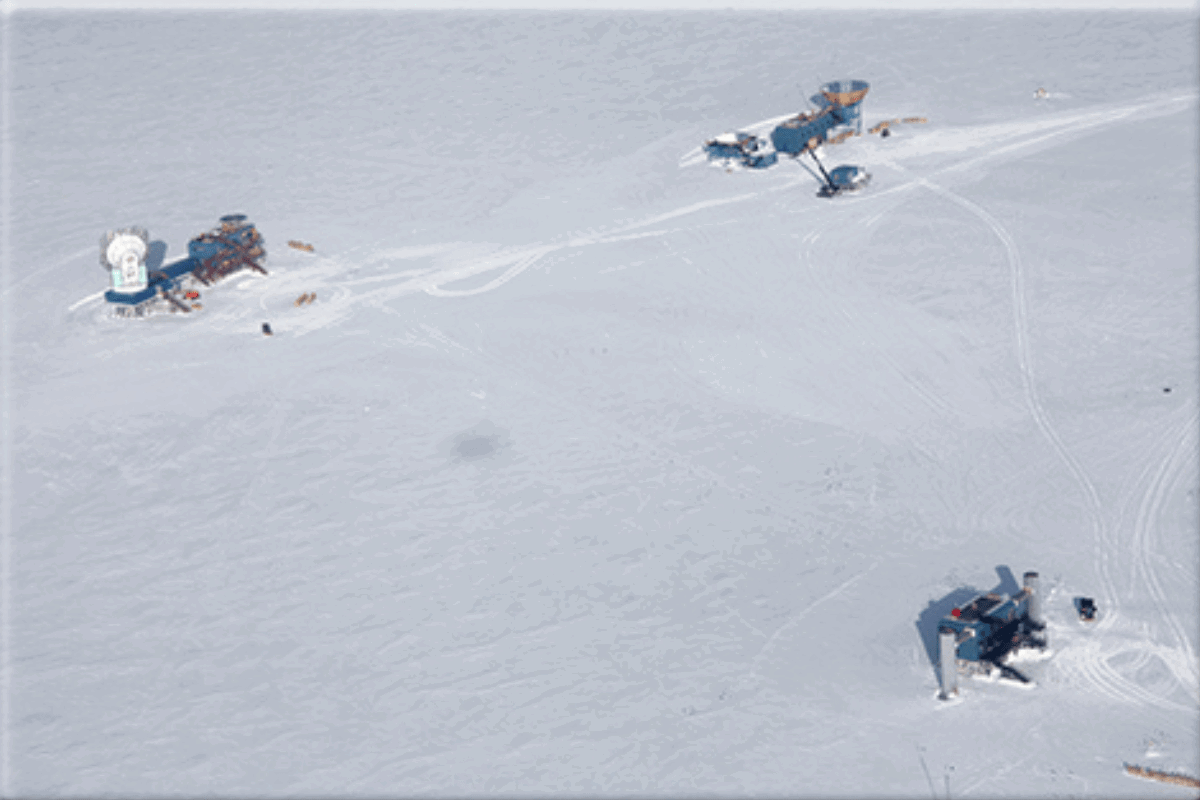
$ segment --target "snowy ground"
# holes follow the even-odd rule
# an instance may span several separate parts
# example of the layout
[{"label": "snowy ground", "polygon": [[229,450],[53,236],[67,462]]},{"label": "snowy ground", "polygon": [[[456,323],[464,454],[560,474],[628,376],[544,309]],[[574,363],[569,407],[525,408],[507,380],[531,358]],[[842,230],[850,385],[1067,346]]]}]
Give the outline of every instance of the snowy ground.
[{"label": "snowy ground", "polygon": [[[1191,14],[715,14],[18,14],[6,18],[10,204],[3,290],[7,480],[5,793],[24,796],[679,796],[1188,797],[1188,790],[1124,776],[1121,764],[1200,772],[1198,603],[1197,27]],[[270,277],[238,277],[205,294],[202,314],[117,322],[104,316],[96,242],[105,229],[140,223],[177,258],[189,239],[229,212],[246,212],[268,240]],[[821,201],[810,169],[787,158],[768,172],[726,171],[696,157],[705,137],[796,112],[823,81],[866,78],[865,122],[920,114],[930,122],[828,148],[826,164],[862,163],[875,175],[866,194]],[[928,626],[972,589],[1007,588],[1027,568],[1042,572],[1053,654],[1026,667],[1037,688],[968,682],[959,702],[937,703]],[[1085,629],[1070,606],[1077,593],[1096,597],[1101,621]],[[286,248],[288,238],[315,243],[313,255]]]}]

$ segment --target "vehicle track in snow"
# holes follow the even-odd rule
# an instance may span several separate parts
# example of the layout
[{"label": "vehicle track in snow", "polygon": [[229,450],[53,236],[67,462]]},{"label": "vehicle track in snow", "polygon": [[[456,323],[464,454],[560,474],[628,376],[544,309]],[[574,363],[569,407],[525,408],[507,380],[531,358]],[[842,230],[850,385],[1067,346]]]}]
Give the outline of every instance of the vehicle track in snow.
[{"label": "vehicle track in snow", "polygon": [[[391,302],[409,295],[421,293],[449,299],[479,295],[498,289],[534,266],[574,250],[670,235],[684,229],[671,222],[706,210],[759,197],[762,192],[753,192],[731,197],[710,199],[614,226],[603,232],[580,233],[555,243],[540,243],[508,248],[462,242],[445,243],[399,250],[394,248],[367,255],[360,263],[370,265],[408,259],[433,258],[435,263],[431,266],[360,278],[346,277],[353,269],[347,256],[324,256],[315,265],[279,274],[281,278],[267,287],[259,305],[285,308],[298,292],[318,288],[329,294],[310,307],[288,327],[293,334],[302,335],[350,317],[356,307],[373,307],[386,311]],[[452,288],[456,284],[503,269],[503,273],[476,288]],[[763,191],[778,192],[791,188],[796,181],[785,181]]]},{"label": "vehicle track in snow", "polygon": [[1146,587],[1154,603],[1158,619],[1163,621],[1175,643],[1175,649],[1165,652],[1156,648],[1155,654],[1160,658],[1194,702],[1200,703],[1200,677],[1198,673],[1195,649],[1173,603],[1168,598],[1153,564],[1156,536],[1164,503],[1186,473],[1185,468],[1196,464],[1198,418],[1193,412],[1181,428],[1171,430],[1176,443],[1159,464],[1142,499],[1134,526],[1130,553],[1133,571]]},{"label": "vehicle track in snow", "polygon": [[[639,220],[617,224],[601,232],[578,233],[557,243],[542,243],[502,250],[482,257],[470,254],[454,257],[453,253],[443,258],[444,266],[430,268],[411,275],[407,281],[397,282],[355,296],[354,301],[378,305],[404,295],[419,292],[446,298],[473,296],[497,289],[549,256],[573,250],[663,236],[683,230],[677,226],[663,225],[703,211],[754,199],[765,193],[776,193],[792,188],[796,181],[791,179],[761,190],[728,197],[720,197],[692,203],[669,211],[656,213]],[[502,268],[506,268],[502,274],[481,286],[468,289],[454,289],[445,287]],[[368,263],[387,259],[387,253],[368,259]],[[452,246],[442,246],[441,251],[451,250]],[[380,278],[362,279],[376,282]]]},{"label": "vehicle track in snow", "polygon": [[[1092,534],[1094,559],[1101,586],[1100,595],[1107,611],[1094,630],[1095,634],[1110,632],[1121,620],[1121,595],[1114,578],[1118,554],[1125,554],[1119,539],[1107,523],[1095,485],[1056,431],[1038,393],[1029,332],[1024,270],[1019,250],[1012,236],[996,218],[972,201],[926,178],[915,178],[914,183],[952,201],[984,222],[1004,246],[1010,269],[1010,282],[1017,358],[1027,407],[1040,432],[1050,444],[1081,490]],[[1158,696],[1130,680],[1111,665],[1111,660],[1128,652],[1123,646],[1114,651],[1105,649],[1100,638],[1094,636],[1076,648],[1074,652],[1061,658],[1064,664],[1104,695],[1121,702],[1138,702],[1178,711],[1179,704]],[[1168,653],[1163,660],[1180,682],[1190,687],[1196,685],[1190,673],[1180,674],[1177,657]],[[1138,557],[1134,547],[1128,555],[1144,565],[1146,559]],[[912,175],[907,170],[891,162],[885,162],[902,173]],[[1156,577],[1146,577],[1147,584],[1158,586]]]},{"label": "vehicle track in snow", "polygon": [[[792,188],[808,175],[757,191],[706,200],[609,229],[606,233],[579,235],[557,244],[539,243],[484,254],[466,252],[454,257],[455,243],[426,245],[407,249],[432,254],[444,253],[440,266],[360,279],[343,279],[350,266],[345,257],[321,257],[316,264],[272,275],[272,284],[262,298],[280,306],[296,291],[325,290],[320,309],[306,308],[306,320],[294,328],[297,336],[344,319],[357,304],[381,306],[394,299],[419,292],[450,299],[481,294],[500,288],[548,256],[567,249],[660,235],[667,231],[645,231],[648,227],[714,207],[745,202]],[[934,152],[961,152],[987,146],[987,152],[976,158],[960,161],[938,170],[935,174],[964,169],[1017,150],[1071,136],[1134,117],[1160,116],[1174,113],[1196,100],[1195,92],[1153,101],[1057,115],[1052,118],[941,131],[941,137],[927,135],[914,138],[911,145],[892,147],[894,158],[909,155],[903,147],[921,147],[914,155],[925,155],[931,146]],[[466,289],[446,288],[451,284],[503,268],[500,276],[478,287]],[[755,122],[741,129],[762,135],[791,114]],[[850,202],[862,202],[911,189],[917,182],[913,181],[861,198],[845,198]],[[680,168],[706,163],[707,159],[699,146],[680,158]],[[103,298],[97,292],[70,305],[70,312]],[[386,261],[394,249],[366,257],[366,263]],[[240,328],[243,315],[235,314],[226,321]],[[385,283],[371,291],[361,291],[369,283]],[[1024,134],[1047,131],[1031,138],[1019,138]],[[294,279],[283,284],[280,277]],[[216,314],[205,314],[215,320]]]},{"label": "vehicle track in snow", "polygon": [[[913,180],[880,194],[869,194],[852,201],[871,202],[884,195],[903,192],[919,187],[944,196],[982,221],[1003,245],[1009,266],[1016,352],[1026,405],[1041,434],[1046,439],[1081,490],[1092,535],[1094,557],[1102,585],[1101,597],[1109,610],[1095,632],[1109,631],[1121,618],[1120,597],[1113,578],[1113,557],[1119,543],[1107,524],[1096,486],[1058,434],[1037,390],[1035,367],[1030,339],[1024,268],[1019,249],[1010,233],[995,217],[972,201],[926,178],[918,178],[892,161],[884,161]],[[1158,116],[1175,113],[1194,102],[1196,94],[1190,93],[1159,101],[1073,114],[1002,132],[1007,144],[992,147],[983,155],[951,164],[935,171],[935,175],[963,170],[1006,154],[1015,155],[1034,146],[1052,144],[1148,113]],[[1174,710],[1180,707],[1129,680],[1109,663],[1111,658],[1124,652],[1102,653],[1097,640],[1091,640],[1074,658],[1076,670],[1099,692],[1117,701],[1146,703]],[[811,232],[805,239],[801,258],[820,289],[832,297],[828,282],[813,266],[812,249],[824,231]],[[900,373],[906,384],[934,408],[944,413],[951,411],[889,359],[889,366]],[[1138,562],[1154,596],[1165,604],[1165,596],[1143,556]],[[1175,614],[1167,620],[1188,658],[1192,652]],[[681,160],[681,166],[690,166],[703,160],[698,148]],[[835,304],[839,314],[851,324],[855,321],[843,304]],[[1194,677],[1194,669],[1182,675],[1177,668],[1172,670],[1182,683]],[[886,213],[886,209],[869,217],[872,224]],[[767,128],[770,122],[748,126],[750,130]],[[764,645],[764,651],[779,633],[778,629]],[[1140,539],[1145,549],[1150,538],[1143,534]],[[1180,447],[1172,453],[1176,464]],[[1161,500],[1150,502],[1156,510]],[[1019,137],[1034,131],[1040,135]],[[1158,474],[1167,474],[1165,465]],[[1161,478],[1153,485],[1162,487]]]},{"label": "vehicle track in snow", "polygon": [[[1072,476],[1083,496],[1093,540],[1093,551],[1102,590],[1102,601],[1110,610],[1096,628],[1097,634],[1107,631],[1120,620],[1120,599],[1112,575],[1118,542],[1106,523],[1101,502],[1095,485],[1056,431],[1038,393],[1029,330],[1024,268],[1016,243],[1005,227],[987,211],[968,199],[927,179],[919,178],[918,184],[954,202],[984,222],[1004,245],[1009,263],[1016,352],[1027,407],[1038,428]],[[1092,638],[1076,663],[1079,671],[1096,690],[1114,699],[1164,706],[1164,701],[1126,678],[1112,667],[1100,649],[1098,638]],[[1172,709],[1177,704],[1166,702]]]},{"label": "vehicle track in snow", "polygon": [[1101,505],[1093,483],[1067,449],[1056,432],[1043,405],[1037,390],[1032,351],[1030,343],[1024,269],[1020,254],[1015,242],[1007,230],[995,217],[967,198],[922,177],[917,183],[964,208],[984,222],[1004,246],[1009,264],[1017,358],[1027,405],[1038,427],[1067,466],[1084,492],[1094,529],[1103,530]]}]

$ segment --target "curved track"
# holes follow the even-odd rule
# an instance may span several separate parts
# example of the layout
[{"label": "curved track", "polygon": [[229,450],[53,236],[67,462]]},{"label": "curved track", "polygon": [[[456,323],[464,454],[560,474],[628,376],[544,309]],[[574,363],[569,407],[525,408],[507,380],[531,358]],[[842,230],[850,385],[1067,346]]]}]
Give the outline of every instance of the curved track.
[{"label": "curved track", "polygon": [[[1135,532],[1135,541],[1127,553],[1106,521],[1099,495],[1093,482],[1057,433],[1039,397],[1030,343],[1024,272],[1019,250],[1009,232],[993,216],[973,202],[925,179],[918,179],[919,184],[951,200],[985,222],[1005,247],[1010,267],[1016,349],[1027,405],[1036,424],[1076,482],[1084,499],[1093,539],[1093,552],[1102,590],[1100,594],[1107,609],[1101,621],[1097,623],[1094,636],[1064,660],[1098,692],[1115,700],[1148,704],[1172,710],[1182,710],[1180,704],[1159,696],[1125,677],[1110,662],[1131,651],[1136,657],[1143,652],[1144,644],[1110,647],[1098,634],[1113,631],[1121,620],[1121,595],[1114,580],[1118,560],[1126,554],[1133,558],[1178,640],[1184,643],[1184,656],[1191,651],[1177,617],[1168,605],[1152,569],[1145,558],[1145,545],[1139,548],[1138,541],[1149,541],[1147,531],[1160,506],[1165,476],[1178,474],[1184,450],[1176,446],[1164,462],[1147,493]],[[1181,674],[1177,658],[1168,653],[1163,661],[1189,690],[1195,690],[1194,672]],[[1189,420],[1193,450],[1195,418]],[[1140,664],[1136,661],[1129,666],[1136,670]]]},{"label": "curved track", "polygon": [[[1164,499],[1184,473],[1184,467],[1194,463],[1197,421],[1194,413],[1179,427],[1174,427],[1159,441],[1157,452],[1168,451],[1154,470],[1152,464],[1143,471],[1140,483],[1153,471],[1141,502],[1130,542],[1124,542],[1106,518],[1096,486],[1058,434],[1038,394],[1033,354],[1030,342],[1024,266],[1014,238],[994,216],[974,202],[929,179],[916,176],[892,161],[883,162],[912,179],[884,194],[898,193],[917,185],[946,198],[985,223],[1004,247],[1009,265],[1015,347],[1027,407],[1034,422],[1080,489],[1093,539],[1093,555],[1106,611],[1090,637],[1060,655],[1060,665],[1092,686],[1095,691],[1117,701],[1141,703],[1175,711],[1185,707],[1139,685],[1126,677],[1158,658],[1195,702],[1200,696],[1194,648],[1152,562],[1154,535]],[[1154,602],[1158,618],[1164,620],[1174,647],[1145,642],[1143,637],[1115,636],[1128,633],[1122,611],[1123,597],[1115,579],[1124,559]],[[935,174],[951,173],[1006,152],[1015,153],[1034,145],[1054,142],[1086,130],[1120,122],[1150,108],[1144,104],[1102,111],[1072,119],[1072,125],[1014,142],[990,153],[938,169]],[[1177,96],[1155,110],[1169,114],[1194,101],[1194,94]],[[1131,579],[1128,596],[1136,589]],[[872,201],[869,195],[854,200]],[[1121,658],[1122,668],[1113,666]]]},{"label": "curved track", "polygon": [[1198,419],[1194,412],[1180,428],[1171,430],[1176,443],[1158,465],[1144,495],[1135,521],[1129,553],[1133,570],[1152,598],[1157,618],[1164,622],[1174,643],[1172,648],[1155,648],[1154,655],[1160,658],[1194,702],[1200,703],[1200,682],[1195,649],[1177,610],[1179,604],[1171,602],[1163,588],[1158,571],[1153,564],[1156,551],[1155,544],[1164,502],[1176,489],[1190,466],[1194,474],[1197,457]]}]

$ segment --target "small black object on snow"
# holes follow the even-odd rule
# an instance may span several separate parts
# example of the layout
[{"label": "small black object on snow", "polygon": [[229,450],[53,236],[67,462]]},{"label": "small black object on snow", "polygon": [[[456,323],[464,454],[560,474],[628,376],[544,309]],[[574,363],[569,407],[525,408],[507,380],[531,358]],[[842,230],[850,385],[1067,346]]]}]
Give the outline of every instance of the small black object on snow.
[{"label": "small black object on snow", "polygon": [[1077,597],[1075,600],[1076,610],[1081,620],[1089,622],[1094,621],[1097,609],[1093,598],[1085,597]]},{"label": "small black object on snow", "polygon": [[1171,392],[1171,388],[1169,387],[1164,387],[1163,392],[1165,393],[1169,393]]},{"label": "small black object on snow", "polygon": [[891,136],[890,129],[885,127],[881,132],[881,137],[886,138]]},{"label": "small black object on snow", "polygon": [[273,335],[271,327],[268,323],[264,322],[262,325],[262,334],[269,336]]}]

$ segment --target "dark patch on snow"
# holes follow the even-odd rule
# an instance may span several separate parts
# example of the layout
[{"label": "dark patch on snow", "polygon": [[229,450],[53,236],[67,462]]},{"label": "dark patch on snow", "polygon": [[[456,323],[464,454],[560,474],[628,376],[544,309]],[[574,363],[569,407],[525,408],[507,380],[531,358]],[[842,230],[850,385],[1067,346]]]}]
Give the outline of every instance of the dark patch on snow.
[{"label": "dark patch on snow", "polygon": [[450,449],[456,458],[463,461],[478,461],[492,458],[506,449],[509,444],[507,432],[498,428],[489,421],[483,420],[468,430],[454,436],[450,444]]},{"label": "dark patch on snow", "polygon": [[495,446],[491,437],[473,437],[459,442],[455,449],[460,456],[468,460],[487,456],[492,454],[495,450]]}]

